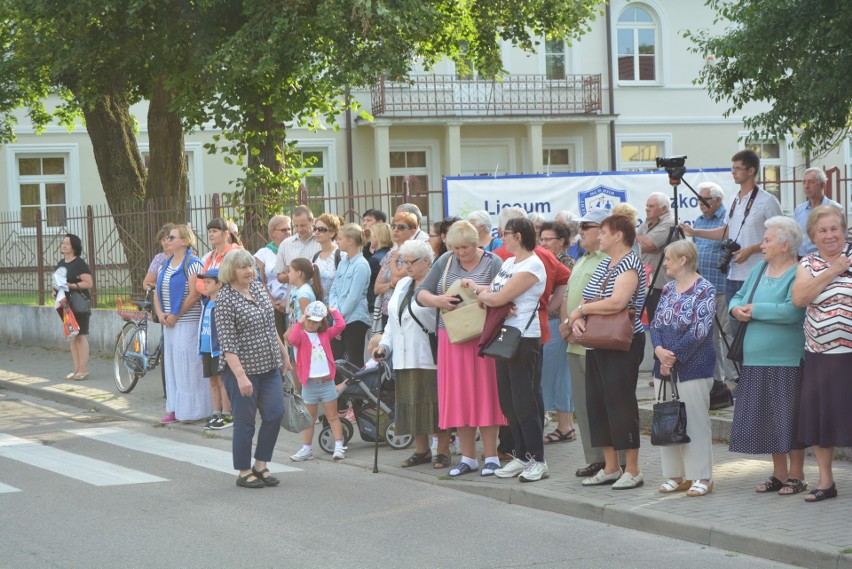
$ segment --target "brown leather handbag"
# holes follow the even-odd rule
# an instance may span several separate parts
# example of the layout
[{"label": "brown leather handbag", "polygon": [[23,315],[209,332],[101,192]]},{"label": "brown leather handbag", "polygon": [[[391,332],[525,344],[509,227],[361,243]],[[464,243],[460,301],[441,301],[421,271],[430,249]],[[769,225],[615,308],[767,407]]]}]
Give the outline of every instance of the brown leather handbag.
[{"label": "brown leather handbag", "polygon": [[[629,351],[633,340],[636,309],[626,307],[617,313],[605,315],[587,315],[585,331],[578,342],[586,348],[603,349],[622,351]],[[599,293],[595,300],[601,300],[613,272],[611,269],[602,285]],[[638,294],[638,285],[634,298],[634,302]]]}]

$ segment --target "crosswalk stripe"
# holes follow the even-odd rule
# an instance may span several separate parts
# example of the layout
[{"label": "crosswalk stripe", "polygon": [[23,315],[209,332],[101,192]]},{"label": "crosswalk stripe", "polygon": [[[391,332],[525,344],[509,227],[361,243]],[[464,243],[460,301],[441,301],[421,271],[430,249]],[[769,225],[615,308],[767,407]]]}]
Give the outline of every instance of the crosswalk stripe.
[{"label": "crosswalk stripe", "polygon": [[5,493],[20,492],[21,490],[12,486],[7,485],[2,483],[0,483],[0,493]]},{"label": "crosswalk stripe", "polygon": [[0,456],[46,470],[96,486],[107,486],[168,481],[166,479],[92,458],[50,447],[25,439],[6,434],[0,432]]},{"label": "crosswalk stripe", "polygon": [[[234,474],[232,456],[230,452],[148,435],[123,429],[119,427],[96,427],[85,429],[67,430],[68,433],[115,445],[120,447],[170,459],[185,462],[208,469],[229,474]],[[271,462],[267,464],[270,472],[277,473],[294,472],[302,470],[300,469]]]}]

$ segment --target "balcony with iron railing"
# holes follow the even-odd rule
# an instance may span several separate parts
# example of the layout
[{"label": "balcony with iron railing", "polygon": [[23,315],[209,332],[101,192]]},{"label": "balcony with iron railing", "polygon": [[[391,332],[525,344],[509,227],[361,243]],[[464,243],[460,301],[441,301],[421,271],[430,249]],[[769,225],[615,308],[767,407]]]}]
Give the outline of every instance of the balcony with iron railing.
[{"label": "balcony with iron railing", "polygon": [[372,114],[376,117],[399,118],[452,117],[513,117],[530,116],[547,117],[598,114],[602,111],[602,93],[601,74],[593,75],[570,75],[563,79],[550,79],[542,75],[511,75],[498,79],[460,78],[455,75],[416,75],[401,81],[395,81],[384,77],[371,89]]}]

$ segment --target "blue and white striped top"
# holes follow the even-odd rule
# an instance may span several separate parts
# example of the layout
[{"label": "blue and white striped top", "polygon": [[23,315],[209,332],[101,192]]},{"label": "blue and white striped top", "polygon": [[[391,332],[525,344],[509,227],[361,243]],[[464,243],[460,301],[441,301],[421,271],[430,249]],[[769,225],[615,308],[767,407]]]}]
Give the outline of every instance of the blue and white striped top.
[{"label": "blue and white striped top", "polygon": [[[646,274],[645,267],[636,253],[631,251],[610,271],[611,258],[607,257],[599,264],[583,292],[583,301],[592,301],[598,297],[607,298],[612,295],[615,282],[618,276],[627,271],[636,270],[639,278],[638,288],[629,302],[628,306],[636,309],[634,325],[634,334],[642,333],[644,328],[641,322],[641,309],[644,305],[646,293]],[[602,294],[601,287],[610,273],[610,277]]]}]

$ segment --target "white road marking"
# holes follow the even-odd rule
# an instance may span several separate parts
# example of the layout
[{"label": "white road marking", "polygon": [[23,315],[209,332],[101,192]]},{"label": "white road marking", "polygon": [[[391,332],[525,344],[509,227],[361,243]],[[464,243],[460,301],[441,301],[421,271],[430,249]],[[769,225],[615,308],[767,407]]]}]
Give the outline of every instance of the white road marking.
[{"label": "white road marking", "polygon": [[0,432],[0,457],[8,458],[41,469],[46,470],[96,486],[107,486],[168,481],[166,479],[85,456],[46,446],[36,442],[6,434]]},{"label": "white road marking", "polygon": [[[191,464],[227,474],[235,474],[231,452],[220,450],[193,444],[189,444],[164,438],[156,437],[133,431],[126,430],[119,427],[110,426],[71,430],[66,430],[68,433],[115,445],[120,447]],[[270,472],[277,473],[296,472],[302,469],[269,462],[268,467]]]},{"label": "white road marking", "polygon": [[20,492],[21,490],[12,486],[7,485],[2,483],[0,483],[0,493],[7,493]]}]

